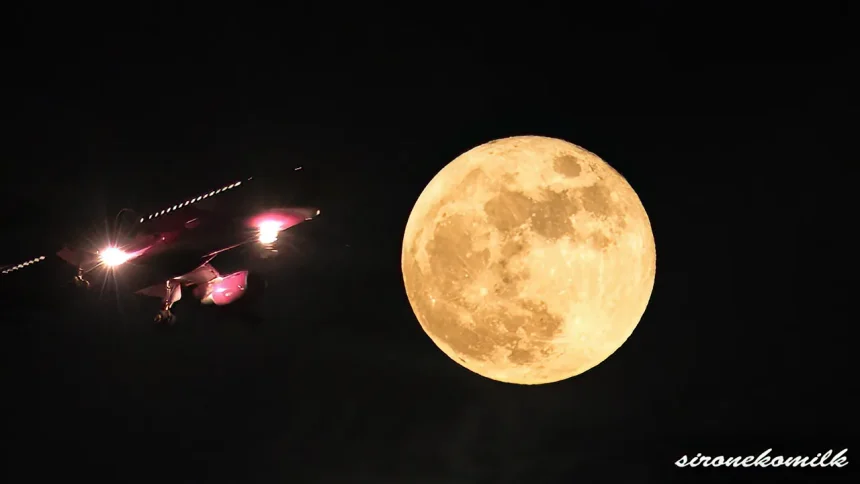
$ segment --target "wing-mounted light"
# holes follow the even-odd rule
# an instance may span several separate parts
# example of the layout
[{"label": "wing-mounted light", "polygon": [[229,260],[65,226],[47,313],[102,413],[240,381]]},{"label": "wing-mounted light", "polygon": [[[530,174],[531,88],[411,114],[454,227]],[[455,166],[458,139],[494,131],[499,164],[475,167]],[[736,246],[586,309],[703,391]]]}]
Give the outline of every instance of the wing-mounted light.
[{"label": "wing-mounted light", "polygon": [[320,214],[320,210],[309,208],[287,208],[285,209],[271,209],[250,218],[246,224],[257,232],[257,238],[260,243],[265,246],[269,246],[273,244],[277,241],[279,233],[303,222],[311,219]]},{"label": "wing-mounted light", "polygon": [[[242,185],[243,181],[237,181],[224,186],[185,200],[181,202],[156,212],[152,213],[145,217],[141,217],[139,221],[141,223],[151,220],[201,201],[207,199],[234,189]],[[246,181],[251,180],[249,177]]]},{"label": "wing-mounted light", "polygon": [[126,263],[143,255],[152,248],[155,244],[149,244],[139,248],[131,247],[120,248],[114,245],[110,245],[96,252],[96,259],[90,261],[90,265],[84,270],[91,270],[98,266],[102,266],[108,269],[113,269]]},{"label": "wing-mounted light", "polygon": [[99,251],[99,259],[102,264],[108,268],[113,268],[123,264],[129,260],[132,256],[132,255],[116,247],[109,246]]},{"label": "wing-mounted light", "polygon": [[280,222],[272,220],[260,222],[258,229],[258,239],[261,244],[267,245],[276,242],[280,231],[282,230],[282,226]]},{"label": "wing-mounted light", "polygon": [[35,264],[42,261],[46,260],[46,256],[40,256],[20,263],[3,267],[0,273],[5,274],[15,272]]}]

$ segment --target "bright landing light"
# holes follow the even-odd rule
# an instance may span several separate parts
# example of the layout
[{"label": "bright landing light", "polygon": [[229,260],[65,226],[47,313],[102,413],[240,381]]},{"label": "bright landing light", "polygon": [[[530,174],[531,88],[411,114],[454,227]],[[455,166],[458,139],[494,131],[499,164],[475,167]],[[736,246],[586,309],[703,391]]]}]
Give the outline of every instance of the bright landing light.
[{"label": "bright landing light", "polygon": [[273,244],[277,239],[282,226],[281,223],[274,221],[264,221],[259,224],[258,229],[259,232],[258,239],[261,244]]},{"label": "bright landing light", "polygon": [[129,254],[115,247],[109,247],[101,251],[100,256],[101,262],[108,267],[115,267],[124,263],[130,258]]}]

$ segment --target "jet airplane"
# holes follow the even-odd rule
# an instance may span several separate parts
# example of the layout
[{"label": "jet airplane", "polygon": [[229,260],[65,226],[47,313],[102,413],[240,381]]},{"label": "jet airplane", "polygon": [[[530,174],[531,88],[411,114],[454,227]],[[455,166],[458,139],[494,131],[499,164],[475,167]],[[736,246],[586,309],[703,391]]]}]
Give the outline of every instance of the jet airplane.
[{"label": "jet airplane", "polygon": [[[144,215],[136,215],[131,225],[102,247],[89,247],[85,244],[65,246],[56,253],[59,258],[78,269],[73,281],[78,288],[90,288],[92,274],[102,272],[107,276],[130,275],[139,288],[135,293],[160,299],[160,306],[154,318],[155,323],[175,324],[176,318],[171,308],[181,298],[184,291],[202,303],[224,306],[249,297],[248,293],[261,291],[265,282],[246,268],[225,274],[215,268],[216,258],[240,248],[251,248],[253,253],[268,258],[278,254],[279,233],[320,215],[320,209],[303,207],[281,207],[249,208],[247,204],[237,203],[224,195],[242,189],[252,178],[242,181],[236,181]],[[9,275],[47,259],[44,255],[21,263],[3,267],[0,272]]]}]

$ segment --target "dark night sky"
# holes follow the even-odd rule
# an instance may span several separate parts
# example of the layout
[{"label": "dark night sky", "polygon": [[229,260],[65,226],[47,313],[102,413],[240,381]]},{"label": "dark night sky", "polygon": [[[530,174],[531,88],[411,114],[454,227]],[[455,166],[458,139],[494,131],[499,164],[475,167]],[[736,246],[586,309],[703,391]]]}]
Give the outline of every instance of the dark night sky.
[{"label": "dark night sky", "polygon": [[[857,113],[839,8],[821,2],[814,11],[755,12],[722,6],[670,7],[668,2],[638,2],[576,12],[572,7],[502,16],[461,5],[463,17],[414,9],[348,12],[332,4],[315,13],[299,8],[254,15],[227,10],[39,11],[20,15],[4,44],[3,264],[57,250],[69,232],[97,225],[123,207],[150,209],[238,178],[256,175],[297,203],[320,206],[324,216],[294,230],[295,249],[270,283],[264,326],[250,328],[229,314],[185,300],[176,305],[181,324],[165,332],[149,323],[157,302],[127,295],[82,300],[54,287],[63,265],[50,261],[4,280],[4,386],[9,483],[39,482],[56,477],[104,482],[361,483],[716,482],[781,475],[779,470],[677,469],[672,463],[683,454],[757,454],[769,447],[790,455],[845,448],[857,434],[856,377],[849,364],[853,313],[843,309],[850,278],[838,242],[851,238],[852,217],[844,216],[848,127]],[[444,356],[423,333],[406,299],[399,268],[402,233],[412,205],[433,174],[459,154],[490,139],[519,134],[555,136],[582,145],[612,163],[635,187],[651,218],[658,249],[657,281],[646,315],[628,342],[605,363],[572,380],[540,387],[507,386],[472,374]],[[804,470],[797,483],[846,475],[837,471]],[[298,165],[306,167],[302,183],[290,178]]]}]

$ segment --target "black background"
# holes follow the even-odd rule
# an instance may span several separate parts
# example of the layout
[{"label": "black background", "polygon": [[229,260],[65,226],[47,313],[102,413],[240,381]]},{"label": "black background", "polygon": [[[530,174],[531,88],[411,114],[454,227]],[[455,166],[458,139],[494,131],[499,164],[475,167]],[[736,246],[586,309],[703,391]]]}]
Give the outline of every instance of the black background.
[{"label": "black background", "polygon": [[[293,248],[270,281],[266,325],[250,328],[224,312],[177,303],[180,325],[162,332],[149,323],[157,303],[107,291],[100,299],[72,297],[56,286],[68,269],[52,259],[4,278],[4,389],[9,483],[38,482],[55,478],[116,482],[329,482],[336,483],[715,482],[795,477],[798,483],[847,478],[849,470],[676,469],[680,455],[756,455],[769,447],[788,456],[843,449],[856,435],[851,313],[847,309],[854,217],[844,213],[852,194],[846,168],[856,109],[845,31],[849,22],[834,3],[785,11],[696,2],[688,8],[664,2],[609,3],[585,8],[526,9],[518,4],[445,10],[412,5],[399,12],[333,4],[250,13],[229,7],[46,8],[14,12],[4,33],[2,264],[56,252],[69,234],[101,228],[120,208],[153,209],[250,175],[266,179],[266,189],[297,203],[321,207],[323,216],[291,233]],[[455,156],[490,139],[523,134],[557,136],[595,151],[627,177],[649,211],[658,249],[657,281],[647,313],[629,341],[601,366],[565,382],[537,387],[510,386],[477,377],[445,357],[421,330],[406,299],[399,267],[401,236],[413,203],[432,176]]]}]

